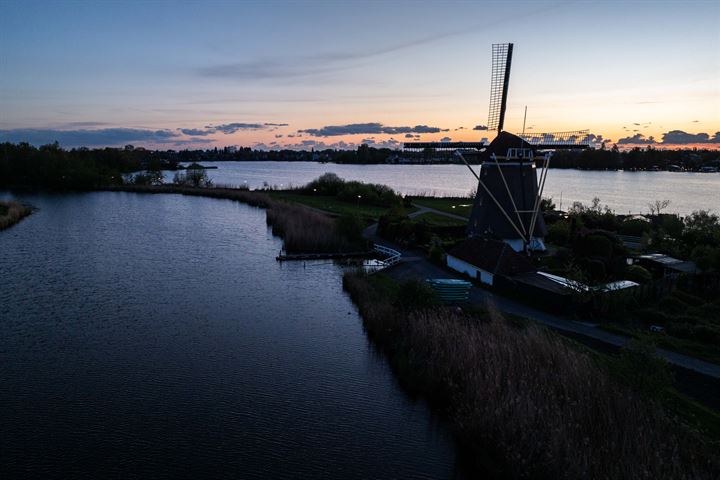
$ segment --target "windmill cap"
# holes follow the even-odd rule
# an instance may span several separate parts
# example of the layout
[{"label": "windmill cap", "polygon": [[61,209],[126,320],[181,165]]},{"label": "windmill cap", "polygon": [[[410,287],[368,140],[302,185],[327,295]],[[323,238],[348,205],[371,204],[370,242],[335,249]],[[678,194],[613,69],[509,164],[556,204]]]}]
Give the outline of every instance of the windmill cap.
[{"label": "windmill cap", "polygon": [[502,130],[490,144],[484,152],[488,159],[493,153],[498,157],[505,157],[509,149],[529,149],[534,151],[533,146],[518,136]]}]

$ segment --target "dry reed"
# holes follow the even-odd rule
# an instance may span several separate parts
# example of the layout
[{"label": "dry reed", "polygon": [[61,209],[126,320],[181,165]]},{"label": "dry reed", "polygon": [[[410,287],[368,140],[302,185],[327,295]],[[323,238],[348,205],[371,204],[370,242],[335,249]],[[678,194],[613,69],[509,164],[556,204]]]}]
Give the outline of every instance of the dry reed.
[{"label": "dry reed", "polygon": [[3,230],[17,223],[25,217],[31,214],[32,210],[31,208],[14,201],[0,201],[0,230]]},{"label": "dry reed", "polygon": [[512,326],[495,311],[484,320],[445,308],[406,312],[394,307],[364,276],[354,274],[345,276],[344,285],[359,306],[367,332],[388,354],[399,377],[443,406],[462,446],[470,453],[478,473],[491,474],[521,478],[713,478],[720,468],[718,456],[703,439],[666,415],[659,406],[618,384],[587,355],[570,347],[556,335],[537,326],[522,328]]}]

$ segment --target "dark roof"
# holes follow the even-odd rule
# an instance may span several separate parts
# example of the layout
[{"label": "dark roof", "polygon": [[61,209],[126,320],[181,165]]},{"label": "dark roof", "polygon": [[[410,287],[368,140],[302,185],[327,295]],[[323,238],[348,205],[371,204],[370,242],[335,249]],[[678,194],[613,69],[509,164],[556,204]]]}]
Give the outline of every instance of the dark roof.
[{"label": "dark roof", "polygon": [[525,272],[512,277],[512,280],[517,284],[531,287],[555,294],[560,295],[569,295],[573,293],[571,289],[536,272]]},{"label": "dark roof", "polygon": [[534,151],[534,147],[523,139],[515,135],[505,131],[501,131],[484,152],[488,159],[493,153],[498,157],[506,157],[508,149],[515,148],[530,149]]},{"label": "dark roof", "polygon": [[697,265],[692,261],[685,261],[671,257],[667,255],[658,253],[640,255],[641,261],[647,262],[664,268],[682,273],[697,273]]},{"label": "dark roof", "polygon": [[505,242],[495,240],[472,237],[465,240],[451,249],[448,254],[481,269],[494,274],[503,275],[507,276],[525,272],[531,272],[536,270],[532,262],[525,256],[516,252]]}]

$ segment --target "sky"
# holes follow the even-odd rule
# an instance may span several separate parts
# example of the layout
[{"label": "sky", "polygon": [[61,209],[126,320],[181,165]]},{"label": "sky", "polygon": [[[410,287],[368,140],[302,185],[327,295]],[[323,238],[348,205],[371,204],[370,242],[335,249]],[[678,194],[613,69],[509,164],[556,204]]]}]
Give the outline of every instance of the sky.
[{"label": "sky", "polygon": [[618,145],[694,146],[720,148],[720,1],[519,1],[485,2],[384,1],[136,2],[26,1],[0,0],[0,141],[27,141],[37,145],[58,140],[63,147],[137,146],[180,149],[237,145],[265,149],[355,148],[358,144],[397,147],[404,141],[476,141],[496,135],[482,128],[487,125],[492,43],[514,43],[505,130],[522,132],[524,110],[527,105],[526,131],[535,133],[585,129]]}]

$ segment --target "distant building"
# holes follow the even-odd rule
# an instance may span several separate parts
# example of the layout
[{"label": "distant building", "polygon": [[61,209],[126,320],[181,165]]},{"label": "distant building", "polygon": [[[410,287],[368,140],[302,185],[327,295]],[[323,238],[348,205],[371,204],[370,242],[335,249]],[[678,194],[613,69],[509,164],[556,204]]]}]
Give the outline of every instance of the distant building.
[{"label": "distant building", "polygon": [[665,277],[683,274],[694,274],[698,272],[696,264],[691,261],[685,261],[671,257],[667,255],[659,253],[653,253],[651,254],[641,255],[634,259],[633,263],[642,266],[652,273],[657,277]]}]

